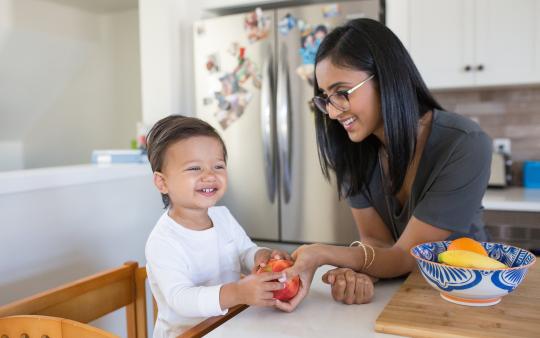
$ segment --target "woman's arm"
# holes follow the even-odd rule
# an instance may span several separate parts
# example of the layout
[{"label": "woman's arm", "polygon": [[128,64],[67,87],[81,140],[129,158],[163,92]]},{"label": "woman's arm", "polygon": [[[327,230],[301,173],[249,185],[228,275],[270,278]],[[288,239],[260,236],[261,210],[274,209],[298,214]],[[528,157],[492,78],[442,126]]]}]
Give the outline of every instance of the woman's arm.
[{"label": "woman's arm", "polygon": [[[352,269],[359,272],[363,272],[378,278],[388,278],[400,276],[411,271],[415,263],[414,258],[409,254],[409,250],[415,245],[426,242],[443,240],[450,235],[450,231],[438,228],[412,217],[398,241],[390,247],[383,247],[373,246],[373,251],[368,248],[365,251],[361,246],[355,247],[343,247],[317,244],[312,246],[307,247],[299,254],[311,255],[313,260],[318,266],[326,264]],[[373,253],[375,258],[369,269],[365,269],[373,257]],[[374,240],[378,241],[381,238],[375,237]]]},{"label": "woman's arm", "polygon": [[[299,275],[301,279],[301,288],[298,295],[292,299],[289,303],[277,302],[276,306],[280,309],[288,312],[293,311],[307,294],[314,273],[318,266],[327,264],[356,271],[356,274],[336,272],[335,280],[331,281],[333,298],[337,300],[348,304],[365,302],[371,299],[372,286],[362,273],[379,278],[388,278],[400,276],[411,271],[416,261],[408,254],[411,247],[424,242],[443,240],[450,235],[450,231],[437,228],[412,217],[404,232],[396,243],[392,243],[392,237],[378,214],[374,216],[375,210],[371,208],[354,210],[353,213],[361,236],[364,242],[373,247],[373,252],[369,249],[365,250],[361,247],[345,247],[320,244],[304,245],[291,254],[296,263],[291,268],[284,270],[288,278]],[[365,269],[373,257],[375,252],[375,258],[369,269]],[[357,292],[361,290],[364,294],[359,296]],[[366,252],[369,257],[364,257]],[[358,284],[360,278],[362,283]]]},{"label": "woman's arm", "polygon": [[372,207],[359,209],[355,208],[351,208],[352,213],[360,238],[363,243],[381,248],[390,247],[394,244],[394,240],[388,228],[384,223],[377,211]]}]

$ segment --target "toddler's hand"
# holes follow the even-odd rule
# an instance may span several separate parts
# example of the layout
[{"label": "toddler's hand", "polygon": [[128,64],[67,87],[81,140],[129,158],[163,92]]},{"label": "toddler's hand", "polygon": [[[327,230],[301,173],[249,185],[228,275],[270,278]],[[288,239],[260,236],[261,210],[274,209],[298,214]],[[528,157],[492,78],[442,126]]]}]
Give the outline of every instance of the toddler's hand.
[{"label": "toddler's hand", "polygon": [[252,274],[243,278],[237,282],[238,296],[240,303],[249,305],[264,306],[275,306],[276,301],[273,297],[273,291],[283,289],[285,284],[274,281],[283,276],[281,272],[265,272],[258,274]]},{"label": "toddler's hand", "polygon": [[292,260],[290,255],[288,252],[279,250],[273,250],[271,253],[271,258],[278,259]]},{"label": "toddler's hand", "polygon": [[254,273],[261,267],[267,266],[266,265],[270,259],[282,259],[291,260],[290,254],[285,251],[277,250],[260,249],[255,256],[255,264],[252,272]]}]

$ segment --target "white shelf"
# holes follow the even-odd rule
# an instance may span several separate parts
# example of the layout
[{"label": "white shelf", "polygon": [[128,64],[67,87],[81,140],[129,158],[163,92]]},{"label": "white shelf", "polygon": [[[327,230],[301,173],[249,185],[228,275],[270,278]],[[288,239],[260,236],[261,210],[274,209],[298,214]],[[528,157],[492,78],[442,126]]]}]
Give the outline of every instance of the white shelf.
[{"label": "white shelf", "polygon": [[81,165],[57,167],[23,170],[4,172],[0,172],[0,195],[67,186],[86,184],[96,182],[113,180],[140,176],[153,175],[149,164],[120,164],[98,165],[86,164],[88,165]]}]

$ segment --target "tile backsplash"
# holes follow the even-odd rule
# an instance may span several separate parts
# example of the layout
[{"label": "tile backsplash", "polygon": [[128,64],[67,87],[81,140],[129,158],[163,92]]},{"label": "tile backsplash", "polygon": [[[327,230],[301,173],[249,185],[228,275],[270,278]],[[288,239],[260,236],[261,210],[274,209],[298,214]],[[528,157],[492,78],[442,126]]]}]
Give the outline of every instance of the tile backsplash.
[{"label": "tile backsplash", "polygon": [[468,89],[433,91],[435,97],[445,110],[451,111],[465,115],[477,121],[484,130],[493,138],[510,138],[511,146],[513,184],[522,186],[522,168],[524,160],[540,160],[540,86],[531,86],[529,87],[516,87],[485,89]]}]

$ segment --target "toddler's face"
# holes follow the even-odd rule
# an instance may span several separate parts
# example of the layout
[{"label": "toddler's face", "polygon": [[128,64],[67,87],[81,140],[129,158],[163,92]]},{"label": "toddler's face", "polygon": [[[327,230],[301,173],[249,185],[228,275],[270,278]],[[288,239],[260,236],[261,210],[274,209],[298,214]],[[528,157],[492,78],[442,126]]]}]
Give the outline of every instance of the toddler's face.
[{"label": "toddler's face", "polygon": [[222,145],[216,138],[204,136],[197,136],[176,142],[167,149],[162,173],[165,183],[164,191],[160,192],[168,194],[173,208],[205,209],[215,205],[224,194],[227,187],[227,174]]}]

